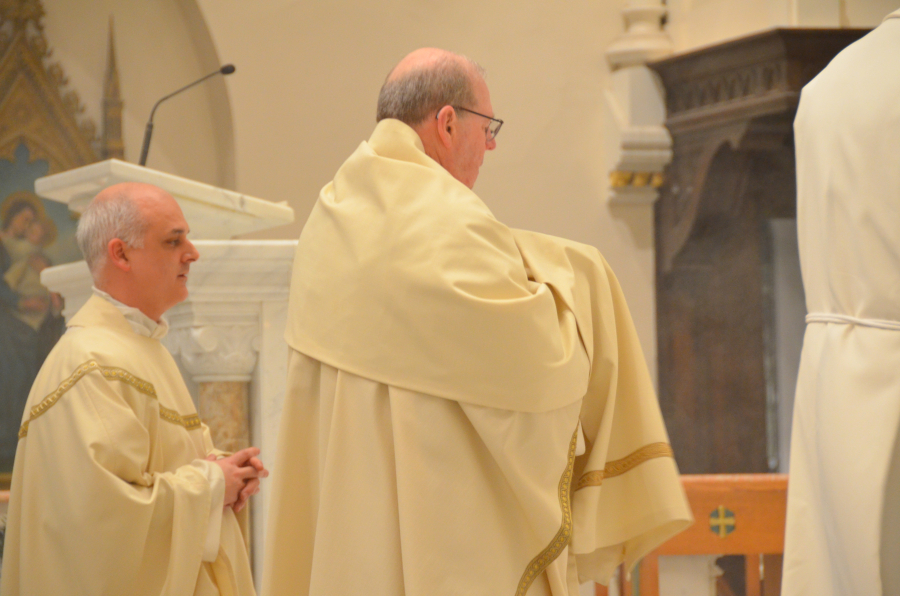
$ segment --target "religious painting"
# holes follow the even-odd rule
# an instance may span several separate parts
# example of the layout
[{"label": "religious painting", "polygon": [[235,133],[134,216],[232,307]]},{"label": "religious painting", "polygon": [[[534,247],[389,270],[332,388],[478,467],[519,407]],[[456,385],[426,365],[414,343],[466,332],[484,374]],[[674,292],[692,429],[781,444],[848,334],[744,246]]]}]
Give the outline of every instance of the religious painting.
[{"label": "religious painting", "polygon": [[15,152],[15,162],[0,159],[0,269],[3,273],[0,283],[0,331],[0,429],[0,469],[5,473],[12,469],[18,435],[18,426],[31,385],[40,365],[60,336],[64,327],[61,297],[48,291],[40,282],[40,271],[52,265],[66,263],[82,259],[74,240],[75,222],[64,204],[42,199],[33,192],[35,179],[48,174],[49,165],[46,160],[30,160],[28,147],[21,143]]},{"label": "religious painting", "polygon": [[40,284],[42,269],[82,259],[75,241],[76,221],[65,204],[43,199],[34,194],[35,179],[88,164],[106,157],[121,157],[121,109],[110,28],[110,48],[104,92],[104,132],[98,139],[93,122],[80,117],[84,110],[76,93],[68,88],[61,64],[48,62],[51,54],[43,29],[44,10],[40,0],[8,0],[0,3],[0,489],[8,488],[25,404],[32,384],[43,361],[64,330],[63,299]]}]

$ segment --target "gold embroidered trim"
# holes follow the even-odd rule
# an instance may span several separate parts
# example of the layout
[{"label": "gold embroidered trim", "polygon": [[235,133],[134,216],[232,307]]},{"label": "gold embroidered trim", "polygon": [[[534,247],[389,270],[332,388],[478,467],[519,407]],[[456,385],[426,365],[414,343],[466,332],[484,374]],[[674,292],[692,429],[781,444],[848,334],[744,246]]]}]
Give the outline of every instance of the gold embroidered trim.
[{"label": "gold embroidered trim", "polygon": [[160,417],[165,421],[180,425],[189,430],[201,427],[201,421],[199,415],[195,413],[186,415],[180,415],[177,411],[166,408],[160,404]]},{"label": "gold embroidered trim", "polygon": [[584,473],[578,481],[574,490],[578,490],[588,486],[600,486],[605,478],[611,478],[622,474],[651,459],[662,457],[675,457],[670,444],[663,442],[658,442],[645,445],[624,458],[608,462],[603,470],[597,470]]},{"label": "gold embroidered trim", "polygon": [[578,432],[577,428],[570,442],[567,465],[560,480],[558,489],[560,505],[562,513],[562,521],[560,529],[549,545],[528,564],[521,578],[515,596],[524,596],[533,582],[561,553],[571,540],[573,522],[570,496]]},{"label": "gold embroidered trim", "polygon": [[[95,361],[91,360],[79,366],[72,375],[61,383],[58,388],[46,397],[37,405],[31,408],[29,418],[21,425],[18,435],[20,439],[27,436],[30,423],[42,415],[60,400],[59,399],[86,375],[94,371],[100,372],[104,378],[123,382],[154,399],[159,399],[152,383],[139,378],[123,369],[115,367],[101,366]],[[176,412],[160,405],[160,418],[169,422],[178,424],[189,430],[200,427],[200,420],[197,414],[182,416]]]}]

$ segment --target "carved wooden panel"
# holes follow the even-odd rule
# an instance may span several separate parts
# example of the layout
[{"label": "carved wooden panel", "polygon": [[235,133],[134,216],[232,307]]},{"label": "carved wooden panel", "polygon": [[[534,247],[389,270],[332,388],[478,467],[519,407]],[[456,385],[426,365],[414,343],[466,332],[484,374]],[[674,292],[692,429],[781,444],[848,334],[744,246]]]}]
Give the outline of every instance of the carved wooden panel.
[{"label": "carved wooden panel", "polygon": [[843,48],[865,34],[865,30],[777,29],[663,60],[650,65],[661,77],[667,93],[667,125],[673,137],[673,155],[655,212],[660,401],[680,468],[685,473],[767,472],[766,417],[765,327],[768,309],[765,276],[767,253],[765,228],[768,218],[795,217],[795,183],[792,126],[801,88]]}]

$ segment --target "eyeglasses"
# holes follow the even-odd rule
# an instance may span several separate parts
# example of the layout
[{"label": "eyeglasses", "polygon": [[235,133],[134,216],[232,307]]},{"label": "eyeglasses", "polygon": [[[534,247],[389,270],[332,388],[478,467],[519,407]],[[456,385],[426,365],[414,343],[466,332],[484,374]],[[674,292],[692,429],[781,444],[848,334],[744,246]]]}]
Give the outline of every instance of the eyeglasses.
[{"label": "eyeglasses", "polygon": [[488,128],[485,132],[486,136],[486,141],[489,142],[496,138],[504,122],[503,120],[494,118],[463,107],[453,106],[454,109],[467,112],[490,120],[491,122]]}]

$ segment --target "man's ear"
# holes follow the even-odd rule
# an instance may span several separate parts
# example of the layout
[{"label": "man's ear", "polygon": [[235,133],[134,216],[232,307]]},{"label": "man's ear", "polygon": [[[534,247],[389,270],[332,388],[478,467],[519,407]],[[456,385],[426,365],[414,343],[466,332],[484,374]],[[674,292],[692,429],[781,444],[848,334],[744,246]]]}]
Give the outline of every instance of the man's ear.
[{"label": "man's ear", "polygon": [[449,149],[453,144],[454,138],[457,132],[458,118],[454,108],[448,105],[443,107],[437,114],[438,128],[438,135],[443,146]]},{"label": "man's ear", "polygon": [[131,267],[131,264],[127,257],[127,246],[121,239],[115,238],[108,243],[107,250],[107,257],[110,264],[123,271],[130,271]]}]

